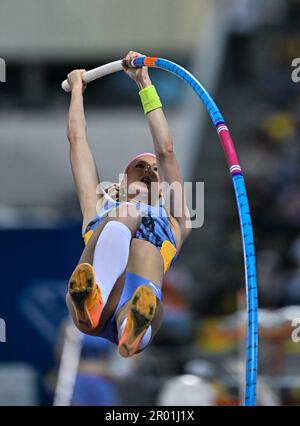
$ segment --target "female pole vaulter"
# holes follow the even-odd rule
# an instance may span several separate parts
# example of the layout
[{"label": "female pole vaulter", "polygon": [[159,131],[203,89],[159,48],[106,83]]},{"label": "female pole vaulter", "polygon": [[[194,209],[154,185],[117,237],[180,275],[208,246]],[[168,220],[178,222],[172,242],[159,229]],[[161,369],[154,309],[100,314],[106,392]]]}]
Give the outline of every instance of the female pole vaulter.
[{"label": "female pole vaulter", "polygon": [[[106,201],[104,195],[98,195],[96,189],[99,184],[98,172],[87,140],[83,98],[85,85],[82,81],[83,70],[74,70],[67,76],[71,89],[71,99],[68,123],[68,135],[71,165],[83,217],[82,231],[86,246],[68,284],[67,304],[75,325],[84,333],[103,337],[117,344],[119,352],[123,357],[129,357],[143,350],[150,342],[158,331],[162,321],[163,310],[162,301],[162,284],[164,275],[176,258],[190,232],[191,224],[185,201],[182,178],[173,148],[172,137],[157,92],[150,79],[147,67],[139,68],[127,67],[131,60],[141,55],[131,50],[123,61],[123,68],[126,74],[136,82],[153,141],[154,153],[143,153],[136,156],[129,162],[125,170],[124,178],[119,185],[116,199]],[[171,191],[166,196],[163,189],[165,184],[170,185],[175,184],[180,190]],[[166,208],[162,201],[167,198],[169,202]]]}]

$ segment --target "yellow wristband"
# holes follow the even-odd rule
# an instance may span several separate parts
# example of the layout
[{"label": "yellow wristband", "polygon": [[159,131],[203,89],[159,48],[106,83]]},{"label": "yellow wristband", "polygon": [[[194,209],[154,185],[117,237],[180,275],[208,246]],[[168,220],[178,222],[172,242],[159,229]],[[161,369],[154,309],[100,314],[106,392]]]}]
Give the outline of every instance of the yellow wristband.
[{"label": "yellow wristband", "polygon": [[143,89],[139,92],[140,97],[143,107],[145,115],[154,110],[162,107],[162,104],[156,90],[154,84]]}]

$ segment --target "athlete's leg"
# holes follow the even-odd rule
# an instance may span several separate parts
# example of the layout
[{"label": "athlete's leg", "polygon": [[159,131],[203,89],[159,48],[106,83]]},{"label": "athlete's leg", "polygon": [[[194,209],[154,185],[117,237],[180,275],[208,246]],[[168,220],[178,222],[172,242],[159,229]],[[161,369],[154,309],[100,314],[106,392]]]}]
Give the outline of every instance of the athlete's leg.
[{"label": "athlete's leg", "polygon": [[127,266],[124,289],[122,293],[121,298],[116,310],[116,322],[118,333],[118,341],[119,351],[122,356],[127,357],[141,351],[148,345],[160,328],[163,316],[163,307],[161,301],[161,288],[163,277],[163,259],[155,246],[145,241],[133,239],[131,246],[129,261]]},{"label": "athlete's leg", "polygon": [[122,276],[127,264],[131,239],[136,232],[139,226],[141,218],[134,205],[130,205],[126,204],[111,212],[99,228],[95,231],[82,255],[78,265],[72,275],[69,284],[69,289],[67,297],[67,303],[74,321],[78,328],[82,331],[90,334],[94,334],[95,329],[98,325],[103,308],[107,301],[116,281]]}]

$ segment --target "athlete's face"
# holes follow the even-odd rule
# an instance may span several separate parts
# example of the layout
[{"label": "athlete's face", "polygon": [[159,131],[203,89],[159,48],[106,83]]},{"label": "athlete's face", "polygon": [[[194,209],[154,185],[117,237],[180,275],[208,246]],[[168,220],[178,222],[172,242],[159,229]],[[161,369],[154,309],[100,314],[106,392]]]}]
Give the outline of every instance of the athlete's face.
[{"label": "athlete's face", "polygon": [[157,164],[156,159],[150,156],[143,156],[133,161],[129,166],[127,170],[127,194],[129,199],[137,197],[138,199],[142,201],[141,198],[148,202],[150,204],[154,204],[158,201],[159,195],[159,177]]}]

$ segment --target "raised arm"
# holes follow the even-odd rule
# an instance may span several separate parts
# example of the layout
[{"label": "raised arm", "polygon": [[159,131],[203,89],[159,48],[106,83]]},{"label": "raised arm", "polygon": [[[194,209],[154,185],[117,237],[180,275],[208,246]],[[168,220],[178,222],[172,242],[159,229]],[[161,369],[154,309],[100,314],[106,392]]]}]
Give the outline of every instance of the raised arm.
[{"label": "raised arm", "polygon": [[100,196],[96,194],[97,185],[99,184],[99,179],[95,162],[93,157],[87,140],[86,129],[86,125],[83,101],[83,94],[85,87],[82,81],[82,73],[86,70],[74,70],[68,76],[68,80],[71,87],[71,99],[69,111],[67,134],[70,145],[70,158],[73,176],[83,217],[82,231],[84,234],[86,227],[96,214],[96,206]]},{"label": "raised arm", "polygon": [[[170,197],[169,203],[170,215],[176,219],[180,226],[182,233],[183,239],[190,233],[190,216],[186,205],[182,178],[179,167],[173,147],[172,135],[162,108],[157,108],[147,114],[147,118],[154,145],[154,148],[158,163],[158,168],[161,181],[170,185],[177,183],[180,188],[179,194],[175,197],[172,190],[169,195]],[[137,84],[140,90],[152,85],[148,72],[147,66],[140,69],[127,68],[126,63],[122,65],[126,72]],[[126,61],[142,55],[136,52],[129,52],[125,59]],[[176,212],[183,212],[179,217]]]}]

